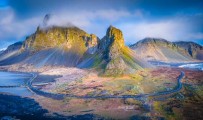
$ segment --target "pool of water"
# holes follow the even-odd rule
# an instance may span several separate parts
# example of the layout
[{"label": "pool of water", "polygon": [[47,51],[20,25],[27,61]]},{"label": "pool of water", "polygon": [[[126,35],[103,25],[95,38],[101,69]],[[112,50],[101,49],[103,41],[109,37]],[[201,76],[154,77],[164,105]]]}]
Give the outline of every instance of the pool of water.
[{"label": "pool of water", "polygon": [[190,64],[185,64],[178,66],[181,68],[186,68],[195,69],[202,70],[203,72],[203,63],[188,63]]},{"label": "pool of water", "polygon": [[160,66],[171,67],[186,68],[188,69],[199,70],[203,71],[203,62],[195,62],[181,63],[168,63],[156,61],[150,61],[150,63],[156,66]]},{"label": "pool of water", "polygon": [[[27,74],[20,73],[6,72],[0,72],[0,86],[18,86],[23,85],[21,86],[25,85],[26,82],[29,78],[30,80],[31,75]],[[30,96],[33,94],[25,87],[12,87],[10,88],[0,87],[0,93],[5,93],[21,96],[28,97],[26,96]]]}]

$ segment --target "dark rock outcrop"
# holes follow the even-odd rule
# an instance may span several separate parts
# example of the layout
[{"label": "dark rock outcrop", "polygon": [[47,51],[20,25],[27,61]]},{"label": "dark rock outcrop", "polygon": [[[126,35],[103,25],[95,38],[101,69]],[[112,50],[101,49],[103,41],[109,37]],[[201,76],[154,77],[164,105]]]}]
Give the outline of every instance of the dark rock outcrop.
[{"label": "dark rock outcrop", "polygon": [[184,49],[189,53],[192,58],[196,59],[203,60],[203,46],[202,46],[198,44],[193,42],[180,41],[178,42],[174,42],[175,44]]}]

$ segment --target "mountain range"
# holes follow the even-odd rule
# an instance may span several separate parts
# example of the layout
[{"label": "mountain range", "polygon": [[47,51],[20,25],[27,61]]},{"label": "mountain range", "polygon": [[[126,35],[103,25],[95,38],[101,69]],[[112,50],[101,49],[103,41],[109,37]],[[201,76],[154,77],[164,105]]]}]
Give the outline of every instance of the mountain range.
[{"label": "mountain range", "polygon": [[4,52],[0,54],[0,65],[9,65],[16,64],[31,65],[37,68],[45,66],[64,66],[69,67],[90,68],[94,68],[100,71],[106,75],[114,75],[127,73],[131,73],[135,71],[147,67],[152,66],[146,62],[145,62],[135,55],[133,51],[126,46],[125,46],[122,32],[118,29],[112,26],[108,28],[105,36],[100,40],[97,36],[93,34],[89,34],[82,30],[76,27],[58,27],[54,26],[47,29],[42,29],[38,27],[35,33],[26,38],[26,40],[22,42],[19,42],[9,46]]},{"label": "mountain range", "polygon": [[56,26],[42,27],[39,26],[36,31],[36,32],[26,38],[26,40],[22,42],[18,42],[9,46],[5,51],[0,52],[0,66],[20,64],[21,65],[30,65],[39,68],[46,66],[56,66],[75,67],[92,69],[96,69],[101,73],[107,75],[116,75],[133,73],[137,70],[145,68],[154,67],[146,61],[154,61],[177,62],[194,61],[203,60],[203,48],[202,46],[192,42],[170,42],[164,39],[152,38],[146,38],[134,44],[129,46],[129,47],[125,45],[123,36],[122,31],[112,26],[109,26],[104,37],[100,40],[96,35],[88,33],[75,26],[63,27]]}]

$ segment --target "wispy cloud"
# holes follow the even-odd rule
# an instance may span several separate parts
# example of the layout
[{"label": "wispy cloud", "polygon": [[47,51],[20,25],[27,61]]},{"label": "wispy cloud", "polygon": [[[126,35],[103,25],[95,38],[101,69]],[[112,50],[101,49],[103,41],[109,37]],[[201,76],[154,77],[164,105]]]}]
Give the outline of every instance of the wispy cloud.
[{"label": "wispy cloud", "polygon": [[123,30],[125,38],[128,40],[127,43],[128,44],[132,44],[146,37],[164,38],[165,39],[172,41],[182,40],[186,40],[191,41],[199,39],[203,39],[203,35],[202,33],[190,32],[193,31],[190,24],[183,20],[178,20],[175,18],[170,18],[172,19],[161,20],[163,21],[147,22],[141,22],[123,23],[117,26]]},{"label": "wispy cloud", "polygon": [[3,11],[0,15],[1,16],[0,19],[0,39],[1,41],[5,39],[12,38],[19,39],[23,37],[24,36],[28,35],[28,33],[33,32],[33,28],[34,29],[38,26],[40,21],[40,17],[35,17],[23,20],[17,20],[15,16],[15,12],[10,8],[7,8],[7,9]]},{"label": "wispy cloud", "polygon": [[[48,22],[48,26],[53,26],[51,25],[60,26],[68,26],[72,24],[79,27],[80,28],[85,30],[88,32],[97,34],[99,37],[103,37],[105,33],[106,28],[111,24],[114,23],[123,18],[126,18],[134,16],[140,17],[142,12],[138,11],[134,13],[130,13],[130,12],[125,10],[121,10],[107,9],[108,10],[89,11],[85,10],[81,11],[70,11],[65,10],[57,11],[53,11],[51,14],[51,18]],[[0,40],[3,40],[8,43],[11,42],[8,40],[14,41],[8,38],[12,38],[11,37],[16,40],[22,39],[25,36],[29,35],[35,31],[37,27],[37,26],[42,25],[43,17],[45,16],[37,15],[30,18],[18,20],[15,13],[12,8],[7,8],[9,9],[4,10],[0,16],[2,16],[0,20],[0,28],[1,26],[0,33]],[[7,41],[4,40],[7,39]]]},{"label": "wispy cloud", "polygon": [[[56,25],[59,26],[67,26],[71,24],[75,25],[89,33],[93,33],[101,38],[105,35],[106,29],[109,25],[113,25],[119,28],[123,31],[125,39],[127,44],[134,43],[137,41],[146,37],[155,37],[164,38],[170,40],[184,40],[203,39],[202,32],[202,20],[203,16],[201,10],[195,17],[193,13],[194,12],[190,12],[191,16],[186,15],[184,18],[185,12],[177,11],[179,8],[177,4],[176,10],[172,9],[173,8],[167,9],[164,13],[165,7],[161,7],[161,5],[165,5],[164,1],[163,4],[154,6],[150,4],[142,3],[142,5],[135,4],[139,7],[135,7],[134,5],[131,0],[127,2],[120,0],[119,4],[115,3],[115,6],[113,1],[108,1],[107,0],[105,4],[102,0],[99,2],[89,2],[87,5],[85,0],[84,4],[69,4],[73,2],[71,1],[67,2],[66,6],[56,0],[49,4],[48,1],[50,0],[45,1],[37,0],[30,2],[26,0],[22,0],[24,4],[20,4],[16,1],[13,2],[16,4],[11,4],[10,7],[8,6],[2,10],[0,8],[0,48],[10,44],[15,41],[22,40],[26,36],[34,33],[38,25],[42,25],[43,17],[47,12],[53,15],[48,23],[48,26]],[[20,8],[27,5],[30,8],[25,11]],[[163,11],[158,10],[159,5]],[[81,1],[76,1],[76,3],[81,3]],[[166,12],[169,14],[161,15]],[[133,3],[138,3],[135,0]],[[43,6],[39,6],[40,3]],[[57,7],[61,5],[61,8]],[[97,3],[95,5],[92,3]],[[125,4],[125,7],[122,6]],[[176,14],[180,12],[180,14]],[[170,16],[166,16],[170,14]],[[150,1],[147,2],[151,3]],[[181,7],[185,8],[184,6]]]},{"label": "wispy cloud", "polygon": [[[128,11],[124,10],[120,10],[108,9],[107,10],[89,11],[61,11],[53,12],[53,14],[51,14],[51,17],[48,23],[48,25],[52,25],[63,26],[69,25],[69,23],[71,23],[79,27],[90,27],[94,21],[101,21],[110,22],[114,22],[121,19],[123,17],[129,17],[133,15],[133,14]],[[136,14],[140,16],[140,13],[138,13]]]}]

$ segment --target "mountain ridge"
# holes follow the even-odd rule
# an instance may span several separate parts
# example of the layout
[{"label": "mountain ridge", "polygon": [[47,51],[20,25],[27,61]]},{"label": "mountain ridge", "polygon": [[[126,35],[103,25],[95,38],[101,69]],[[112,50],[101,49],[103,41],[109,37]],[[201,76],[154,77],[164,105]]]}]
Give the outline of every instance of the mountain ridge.
[{"label": "mountain ridge", "polygon": [[134,44],[129,47],[134,50],[136,53],[136,54],[140,55],[141,58],[146,59],[149,61],[156,61],[173,62],[181,62],[190,61],[194,61],[194,60],[189,54],[186,50],[171,42],[161,38],[146,38],[142,40],[141,40]]},{"label": "mountain ridge", "polygon": [[199,44],[189,41],[179,41],[175,42],[172,43],[174,43],[180,47],[181,47],[187,51],[188,51],[188,52],[192,58],[196,59],[203,60],[203,46]]},{"label": "mountain ridge", "polygon": [[0,61],[0,65],[4,65],[21,64],[21,66],[30,65],[36,68],[40,68],[46,66],[59,66],[74,67],[95,69],[99,70],[101,74],[110,75],[116,75],[129,74],[134,72],[137,70],[151,66],[146,62],[145,62],[136,56],[132,50],[125,46],[122,31],[112,26],[108,28],[105,35],[101,41],[97,36],[93,34],[89,34],[82,30],[76,27],[63,27],[53,26],[46,29],[37,28],[36,32],[26,38],[27,39],[17,46],[17,43],[13,46],[18,48],[15,53],[9,56],[10,52],[4,52],[8,57],[8,58]]},{"label": "mountain ridge", "polygon": [[[126,46],[125,47],[123,35],[121,31],[121,30],[118,29],[112,26],[108,26],[110,27],[108,28],[105,36],[101,39],[99,45],[98,44],[99,53],[98,51],[95,55],[88,58],[82,62],[79,66],[79,67],[84,68],[88,68],[95,67],[103,70],[102,73],[108,76],[113,74],[114,75],[129,74],[134,72],[137,70],[142,69],[146,67],[152,67],[146,62],[136,57],[133,51]],[[92,63],[96,63],[97,64],[92,64]]]},{"label": "mountain ridge", "polygon": [[[29,36],[22,42],[16,43],[10,46],[4,51],[0,53],[0,65],[14,65],[19,64],[19,66],[32,66],[38,68],[49,66],[56,66],[75,67],[87,69],[94,69],[98,71],[102,74],[107,76],[116,75],[130,74],[142,69],[154,67],[146,61],[153,60],[171,62],[176,62],[195,61],[196,57],[191,56],[188,49],[188,45],[182,46],[177,43],[170,42],[164,39],[160,38],[146,38],[134,44],[129,47],[125,45],[124,38],[123,34],[121,30],[113,26],[109,26],[106,31],[106,35],[100,40],[96,35],[90,34],[79,28],[73,25],[60,27],[61,26],[49,26],[48,23],[51,16],[46,16],[43,22],[43,26],[39,26],[35,32]],[[198,49],[202,48],[196,45]]]}]

